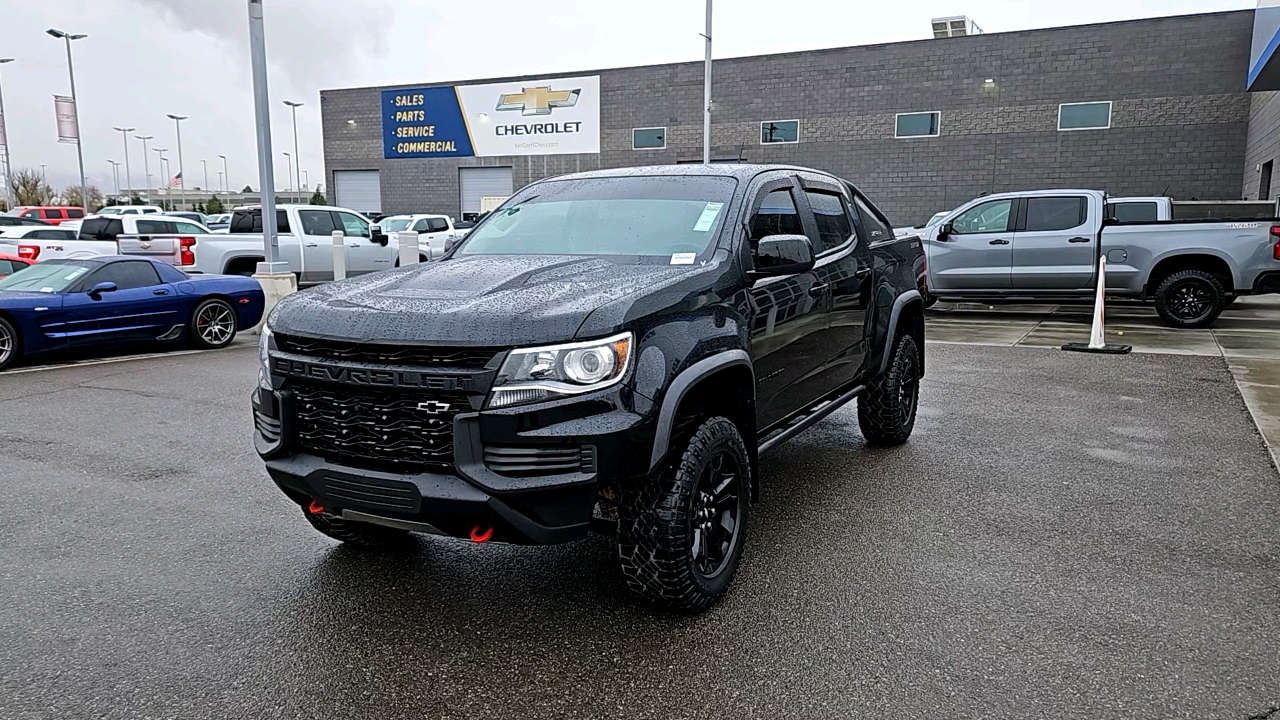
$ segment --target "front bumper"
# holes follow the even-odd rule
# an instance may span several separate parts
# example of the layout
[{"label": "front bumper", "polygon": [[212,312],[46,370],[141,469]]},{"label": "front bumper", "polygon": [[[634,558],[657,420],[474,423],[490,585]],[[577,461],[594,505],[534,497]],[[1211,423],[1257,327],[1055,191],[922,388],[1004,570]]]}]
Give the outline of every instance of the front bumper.
[{"label": "front bumper", "polygon": [[[300,447],[292,423],[295,416],[289,391],[259,390],[254,392],[255,447],[266,462],[267,471],[283,492],[303,507],[317,500],[328,513],[358,520],[464,538],[482,535],[491,527],[493,540],[518,544],[556,544],[581,539],[588,533],[600,486],[619,484],[645,472],[653,439],[653,423],[626,409],[618,388],[593,397],[493,411],[460,413],[453,421],[453,468],[402,471]],[[567,463],[558,460],[572,448],[574,461]]]}]

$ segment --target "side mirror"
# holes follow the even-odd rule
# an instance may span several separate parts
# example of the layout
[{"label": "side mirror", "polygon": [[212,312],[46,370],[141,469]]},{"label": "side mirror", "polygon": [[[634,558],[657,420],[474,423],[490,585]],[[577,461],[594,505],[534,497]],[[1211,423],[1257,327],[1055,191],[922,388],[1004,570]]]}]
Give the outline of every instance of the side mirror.
[{"label": "side mirror", "polygon": [[936,240],[944,242],[948,240],[947,239],[954,231],[953,222],[944,222],[939,228]]},{"label": "side mirror", "polygon": [[751,274],[753,279],[802,273],[811,270],[815,263],[812,244],[806,235],[773,235],[764,237],[759,241],[755,256],[755,269]]},{"label": "side mirror", "polygon": [[88,295],[95,298],[100,298],[101,294],[107,292],[114,292],[118,290],[117,285],[113,282],[99,282],[88,291]]},{"label": "side mirror", "polygon": [[388,236],[384,233],[379,225],[374,224],[370,226],[370,233],[371,241],[383,246],[387,246],[389,241]]},{"label": "side mirror", "polygon": [[458,237],[451,237],[446,240],[445,247],[445,252],[446,254],[453,251],[454,248],[461,242],[462,238]]}]

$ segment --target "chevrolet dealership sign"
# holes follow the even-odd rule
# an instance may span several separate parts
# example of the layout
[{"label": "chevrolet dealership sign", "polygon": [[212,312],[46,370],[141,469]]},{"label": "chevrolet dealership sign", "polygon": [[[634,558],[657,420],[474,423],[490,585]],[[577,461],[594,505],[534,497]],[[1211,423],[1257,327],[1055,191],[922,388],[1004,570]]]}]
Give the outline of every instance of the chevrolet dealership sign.
[{"label": "chevrolet dealership sign", "polygon": [[505,156],[593,153],[600,152],[600,85],[598,76],[481,85],[389,90],[381,93],[385,159],[434,157]]},{"label": "chevrolet dealership sign", "polygon": [[1277,56],[1277,49],[1280,45],[1280,0],[1260,0],[1255,12],[1250,63],[1247,84],[1248,90],[1253,92],[1280,90],[1280,56]]}]

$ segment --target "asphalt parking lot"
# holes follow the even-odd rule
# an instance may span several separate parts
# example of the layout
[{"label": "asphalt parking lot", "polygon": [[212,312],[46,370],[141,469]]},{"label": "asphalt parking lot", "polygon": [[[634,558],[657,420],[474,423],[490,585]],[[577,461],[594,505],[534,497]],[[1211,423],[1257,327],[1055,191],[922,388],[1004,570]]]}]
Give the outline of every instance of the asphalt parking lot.
[{"label": "asphalt parking lot", "polygon": [[1280,482],[1222,356],[1138,354],[1101,358],[1037,348],[931,344],[919,426],[909,444],[889,451],[865,448],[850,407],[768,456],[744,566],[722,604],[698,617],[672,616],[652,610],[626,591],[605,538],[551,548],[477,546],[430,537],[406,554],[379,556],[343,548],[315,533],[268,480],[251,448],[248,396],[255,379],[256,350],[247,342],[224,351],[28,372],[0,378],[0,505],[0,717],[11,718],[425,718],[575,717],[579,718],[1110,717],[1247,718],[1280,708]]}]

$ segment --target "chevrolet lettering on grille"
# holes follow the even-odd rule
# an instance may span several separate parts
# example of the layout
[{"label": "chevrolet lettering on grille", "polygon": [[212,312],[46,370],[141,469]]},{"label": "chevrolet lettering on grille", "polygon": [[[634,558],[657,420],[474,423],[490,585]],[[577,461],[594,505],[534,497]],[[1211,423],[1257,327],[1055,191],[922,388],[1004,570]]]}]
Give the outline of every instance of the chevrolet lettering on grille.
[{"label": "chevrolet lettering on grille", "polygon": [[445,391],[467,391],[470,387],[470,377],[436,375],[409,371],[356,368],[295,360],[287,358],[272,357],[272,372],[288,376],[331,382],[366,386],[414,388]]}]

